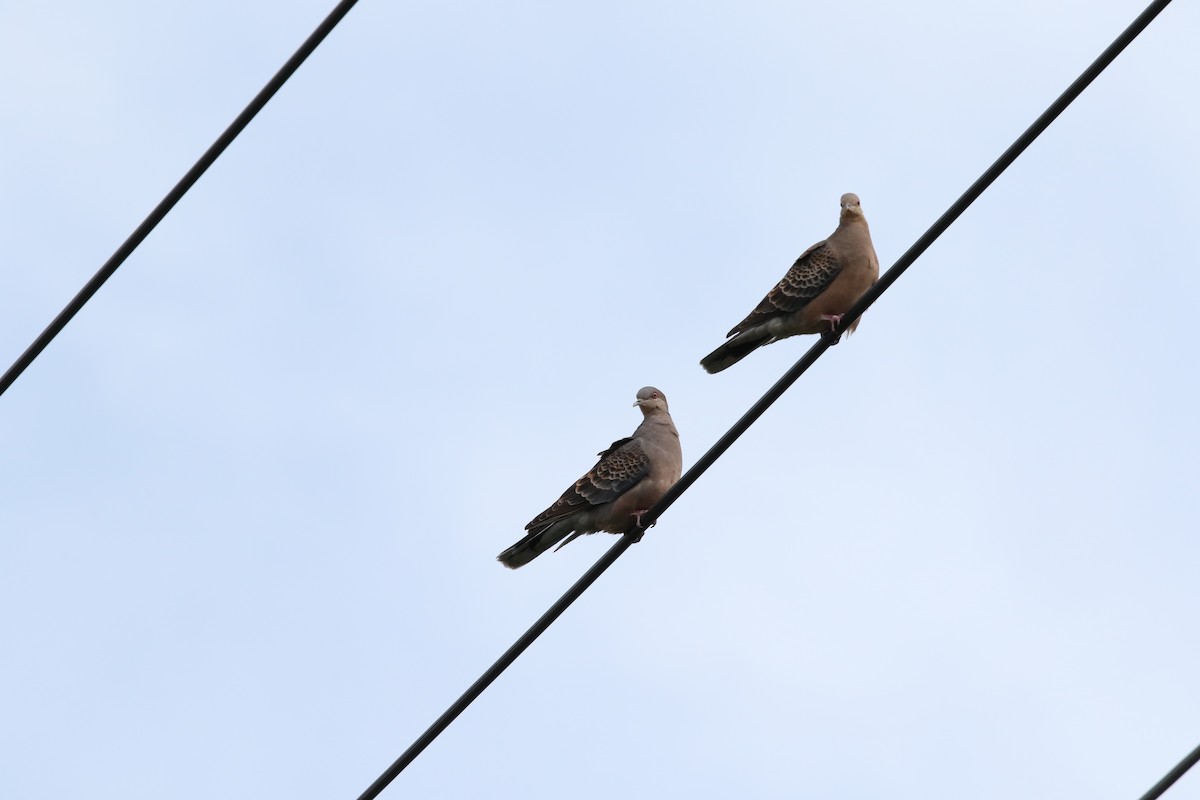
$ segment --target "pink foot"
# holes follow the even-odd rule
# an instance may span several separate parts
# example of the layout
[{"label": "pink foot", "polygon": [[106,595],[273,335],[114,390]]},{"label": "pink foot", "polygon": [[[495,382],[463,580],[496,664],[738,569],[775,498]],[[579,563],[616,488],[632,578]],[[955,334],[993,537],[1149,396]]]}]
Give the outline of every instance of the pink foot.
[{"label": "pink foot", "polygon": [[830,326],[828,331],[823,335],[830,340],[830,345],[836,345],[840,340],[840,334],[835,334],[836,329],[842,318],[843,314],[830,315],[824,314],[819,317],[821,320],[829,322]]},{"label": "pink foot", "polygon": [[631,538],[634,543],[640,542],[644,534],[645,529],[642,523],[642,517],[647,513],[649,509],[641,509],[633,512],[632,515],[635,521],[635,528],[625,533]]}]

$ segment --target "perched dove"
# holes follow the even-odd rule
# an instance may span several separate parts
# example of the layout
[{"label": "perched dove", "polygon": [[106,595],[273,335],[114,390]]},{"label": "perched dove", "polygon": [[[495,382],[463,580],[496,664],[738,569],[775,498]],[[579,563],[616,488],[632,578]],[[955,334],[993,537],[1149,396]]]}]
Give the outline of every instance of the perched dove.
[{"label": "perched dove", "polygon": [[[839,226],[829,238],[815,244],[802,253],[783,278],[751,313],[727,334],[730,339],[700,361],[708,373],[719,372],[734,364],[759,347],[796,334],[820,333],[834,328],[844,314],[879,277],[879,263],[873,247],[868,226],[857,195],[848,192],[840,198],[841,208]],[[849,329],[852,333],[860,320],[855,320]]]},{"label": "perched dove", "polygon": [[600,454],[600,459],[592,469],[565,491],[559,499],[525,526],[529,534],[499,555],[497,559],[510,568],[521,567],[563,539],[560,547],[580,535],[602,531],[622,533],[634,522],[641,527],[641,518],[681,476],[682,457],[678,433],[669,412],[665,395],[653,386],[638,390],[636,404],[645,417],[632,436],[617,441]]}]

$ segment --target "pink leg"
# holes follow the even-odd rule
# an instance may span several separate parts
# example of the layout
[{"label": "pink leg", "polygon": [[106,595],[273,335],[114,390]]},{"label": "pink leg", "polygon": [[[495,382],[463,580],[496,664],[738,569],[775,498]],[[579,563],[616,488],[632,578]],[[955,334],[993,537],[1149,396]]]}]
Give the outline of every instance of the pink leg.
[{"label": "pink leg", "polygon": [[822,314],[819,318],[824,321],[828,321],[830,325],[829,330],[822,335],[828,340],[831,345],[836,345],[840,340],[840,334],[835,335],[835,331],[842,318],[843,314],[831,315],[826,315]]}]

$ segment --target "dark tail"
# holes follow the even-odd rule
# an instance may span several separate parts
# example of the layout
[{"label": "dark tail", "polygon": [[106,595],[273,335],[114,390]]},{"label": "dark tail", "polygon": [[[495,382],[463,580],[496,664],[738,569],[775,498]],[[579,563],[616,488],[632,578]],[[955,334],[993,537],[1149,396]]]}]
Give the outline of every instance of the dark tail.
[{"label": "dark tail", "polygon": [[528,563],[539,555],[552,547],[565,537],[570,531],[569,527],[562,531],[555,530],[555,526],[551,524],[530,533],[497,556],[497,560],[510,569],[515,569]]},{"label": "dark tail", "polygon": [[772,338],[748,338],[744,339],[739,336],[727,341],[702,359],[700,365],[709,373],[717,373],[735,364],[754,350],[770,342]]}]

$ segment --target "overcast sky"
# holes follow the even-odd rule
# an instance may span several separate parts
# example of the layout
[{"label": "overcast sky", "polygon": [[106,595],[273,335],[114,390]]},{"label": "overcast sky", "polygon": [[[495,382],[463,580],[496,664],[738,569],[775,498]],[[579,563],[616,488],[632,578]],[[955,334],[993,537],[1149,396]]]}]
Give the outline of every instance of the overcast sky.
[{"label": "overcast sky", "polygon": [[[771,2],[407,3],[364,0],[107,285],[0,401],[0,796],[11,798],[354,798],[616,540],[588,536],[513,573],[493,559],[613,441],[636,427],[635,391],[650,383],[667,393],[689,466],[810,346],[811,336],[774,344],[715,377],[697,366],[809,245],[835,229],[840,194],[858,192],[886,269],[1144,8],[1141,0]],[[1135,800],[1200,741],[1200,539],[1195,226],[1200,213],[1200,8],[1181,1],[1167,10],[786,396],[389,788],[385,798],[1077,798]],[[64,1],[0,4],[0,370],[15,360],[332,8],[333,0]],[[1168,796],[1200,799],[1200,775],[1188,774]]]}]

